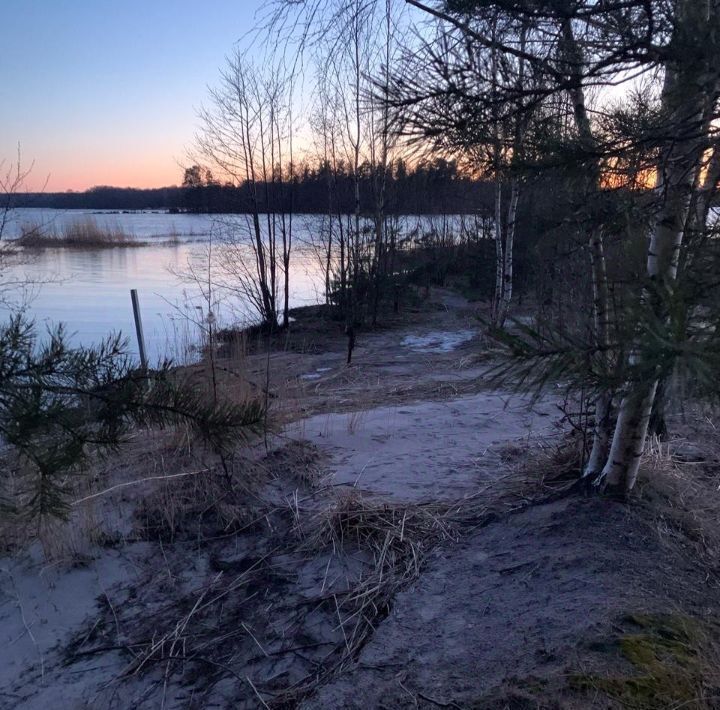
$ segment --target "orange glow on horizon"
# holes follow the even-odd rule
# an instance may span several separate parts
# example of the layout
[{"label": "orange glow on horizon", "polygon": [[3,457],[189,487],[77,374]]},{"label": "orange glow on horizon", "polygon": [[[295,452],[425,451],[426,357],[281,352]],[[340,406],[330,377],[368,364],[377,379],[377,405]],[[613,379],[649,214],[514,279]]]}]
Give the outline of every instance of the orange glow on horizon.
[{"label": "orange glow on horizon", "polygon": [[[603,188],[611,189],[626,188],[637,190],[649,190],[657,187],[658,171],[657,166],[633,166],[626,161],[622,161],[618,158],[610,158],[604,166],[601,179]],[[699,169],[698,182],[701,186],[705,183],[708,173],[710,160],[713,153],[713,148],[707,148],[703,156]]]},{"label": "orange glow on horizon", "polygon": [[601,169],[601,188],[610,189],[652,190],[657,183],[657,167],[633,164],[619,158],[614,157],[607,160]]},{"label": "orange glow on horizon", "polygon": [[[182,183],[184,166],[188,161],[158,155],[152,156],[148,155],[138,160],[129,157],[120,161],[104,158],[78,165],[62,161],[60,169],[45,172],[42,165],[36,163],[26,182],[25,190],[29,192],[81,192],[99,186],[109,186],[121,188],[149,189],[176,186]],[[648,165],[646,161],[642,164],[632,163],[617,157],[611,157],[602,166],[601,189],[651,190],[657,185],[657,167]],[[492,179],[488,171],[479,169],[468,162],[449,160],[455,167],[458,177],[474,179]],[[401,155],[407,167],[416,168],[425,161],[414,156]],[[707,174],[709,151],[701,168],[700,181]],[[311,164],[316,162],[309,153],[298,160],[298,165],[307,160]]]}]

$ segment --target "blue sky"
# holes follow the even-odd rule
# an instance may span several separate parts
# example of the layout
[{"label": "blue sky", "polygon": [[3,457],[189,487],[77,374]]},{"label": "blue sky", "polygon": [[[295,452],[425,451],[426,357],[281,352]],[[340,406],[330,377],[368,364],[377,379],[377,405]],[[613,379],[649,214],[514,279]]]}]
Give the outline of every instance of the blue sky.
[{"label": "blue sky", "polygon": [[196,110],[205,98],[208,84],[214,84],[225,57],[237,42],[246,43],[262,0],[0,0],[0,159],[14,160],[17,143],[21,144],[24,163],[35,162],[30,187],[35,189],[49,177],[47,190],[83,189],[99,184],[145,187],[179,183],[186,149],[191,143],[196,124]]}]

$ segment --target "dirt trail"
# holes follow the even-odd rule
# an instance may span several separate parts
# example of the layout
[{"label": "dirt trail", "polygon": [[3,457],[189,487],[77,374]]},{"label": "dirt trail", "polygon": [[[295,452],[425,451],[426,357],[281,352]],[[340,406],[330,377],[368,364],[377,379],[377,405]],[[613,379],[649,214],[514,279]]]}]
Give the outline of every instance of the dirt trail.
[{"label": "dirt trail", "polygon": [[[485,344],[476,308],[460,295],[445,289],[433,290],[428,309],[391,328],[363,334],[350,368],[343,363],[344,351],[332,349],[301,361],[306,371],[296,377],[304,384],[303,412],[321,411],[288,425],[285,435],[312,443],[327,455],[333,482],[400,501],[450,500],[470,495],[504,470],[502,459],[508,446],[548,440],[556,433],[557,410],[550,397],[534,405],[525,397],[490,389],[487,377],[488,363],[479,356]],[[284,354],[285,365],[298,364]],[[290,385],[283,392],[295,396]]]},{"label": "dirt trail", "polygon": [[[445,289],[434,289],[426,302],[419,307],[388,318],[383,328],[362,330],[358,335],[351,366],[346,366],[346,340],[337,321],[313,322],[309,327],[303,322],[285,351],[273,352],[271,359],[271,395],[276,405],[276,414],[286,421],[296,420],[316,413],[355,411],[384,405],[433,400],[442,400],[487,389],[485,354],[488,346],[478,314],[480,310],[461,296]],[[262,354],[249,356],[243,364],[255,382],[264,387],[267,358]]]},{"label": "dirt trail", "polygon": [[[619,637],[633,637],[644,629],[628,620],[650,616],[679,618],[688,613],[715,620],[717,584],[708,580],[705,569],[681,550],[663,547],[652,519],[626,511],[622,505],[598,499],[570,499],[529,509],[488,526],[464,538],[459,544],[438,549],[417,582],[398,596],[388,619],[379,627],[351,670],[327,684],[303,707],[315,709],[417,708],[450,707],[489,709],[624,707],[604,694],[572,693],[583,680],[612,673],[632,677],[643,670],[628,665],[619,652]],[[646,705],[643,699],[629,707],[674,707],[659,697]],[[706,707],[698,701],[686,707]]]},{"label": "dirt trail", "polygon": [[514,444],[525,445],[547,440],[555,434],[555,408],[547,401],[533,406],[524,398],[496,392],[482,392],[445,401],[434,401],[379,407],[360,412],[319,414],[299,422],[288,428],[288,434],[311,442],[327,454],[334,483],[349,485],[374,494],[406,501],[458,499],[474,493],[484,484],[503,471],[503,456],[507,455],[507,447]]}]

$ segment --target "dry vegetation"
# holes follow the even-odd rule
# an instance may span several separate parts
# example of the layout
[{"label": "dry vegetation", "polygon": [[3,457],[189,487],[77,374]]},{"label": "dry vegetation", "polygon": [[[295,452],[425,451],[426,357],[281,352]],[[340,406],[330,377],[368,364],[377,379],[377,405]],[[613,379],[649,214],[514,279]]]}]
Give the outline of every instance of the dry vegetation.
[{"label": "dry vegetation", "polygon": [[122,227],[105,222],[101,224],[93,217],[89,216],[60,225],[35,223],[26,223],[21,225],[21,233],[14,243],[25,248],[34,249],[60,247],[90,249],[109,248],[121,246],[141,246],[142,242],[136,239],[134,235],[125,231]]},{"label": "dry vegetation", "polygon": [[[104,607],[68,648],[66,662],[72,664],[109,653],[118,653],[123,664],[112,693],[135,693],[138,687],[153,688],[151,695],[172,706],[186,697],[181,689],[190,685],[197,703],[207,702],[231,679],[232,695],[238,707],[294,707],[354,663],[392,608],[399,593],[417,581],[434,549],[456,542],[525,509],[567,495],[572,483],[557,473],[566,465],[573,442],[566,445],[515,445],[498,452],[508,472],[473,496],[452,502],[411,504],[387,501],[357,489],[337,488],[323,479],[324,463],[314,448],[295,442],[243,457],[235,479],[243,484],[228,490],[221,468],[209,468],[191,476],[141,482],[131,538],[154,541],[162,552],[137,584],[124,590],[129,603]],[[527,695],[541,701],[536,707],[557,707],[549,698],[576,697],[575,708],[582,697],[607,698],[621,708],[714,707],[710,694],[717,665],[711,659],[717,651],[712,621],[691,616],[680,608],[675,615],[632,615],[617,621],[617,638],[594,646],[594,670],[569,675],[563,688],[551,683]],[[653,484],[645,482],[632,514],[657,521],[657,531],[671,555],[696,543],[709,564],[717,527],[707,495],[717,487],[698,467],[656,448],[648,452]],[[191,453],[178,445],[179,438],[159,446],[173,469]],[[148,613],[153,615],[152,634],[148,635]]]},{"label": "dry vegetation", "polygon": [[[574,445],[509,446],[498,453],[508,473],[470,498],[451,502],[413,504],[389,502],[355,489],[338,488],[324,480],[325,463],[314,448],[295,442],[247,452],[235,460],[231,487],[221,466],[186,446],[183,432],[139,437],[119,470],[94,477],[92,487],[84,486],[71,521],[41,535],[48,559],[83,565],[92,546],[126,547],[152,540],[153,550],[145,559],[145,573],[104,604],[65,651],[68,667],[99,657],[116,658],[111,685],[98,698],[111,707],[121,697],[137,697],[138,690],[171,706],[183,705],[184,688],[190,687],[201,705],[230,683],[237,707],[293,707],[353,664],[394,605],[397,595],[417,580],[434,549],[457,541],[527,507],[565,494],[571,484],[566,480],[553,483]],[[614,647],[627,670],[573,674],[565,688],[546,686],[540,696],[599,695],[635,708],[681,707],[690,692],[707,695],[715,666],[707,654],[717,652],[707,624],[679,614],[675,617],[630,618],[618,624],[618,640],[608,647],[610,668],[617,663]],[[717,551],[715,509],[707,496],[717,485],[699,466],[653,444],[648,460],[654,476],[641,490],[640,507],[656,517],[659,532],[672,547],[693,540],[704,552]],[[132,521],[121,540],[111,524],[123,510],[134,510]],[[687,707],[714,707],[710,701]]]},{"label": "dry vegetation", "polygon": [[[269,707],[292,707],[353,661],[391,609],[395,595],[419,577],[428,554],[438,545],[451,541],[528,502],[541,488],[516,472],[468,499],[442,504],[389,503],[355,489],[344,490],[322,483],[322,464],[313,448],[293,443],[244,463],[243,485],[228,491],[220,470],[207,470],[191,476],[154,481],[138,501],[132,536],[156,541],[163,551],[161,565],[124,593],[134,602],[102,610],[68,649],[67,663],[118,650],[126,664],[119,677],[127,683],[149,683],[168,703],[179,688],[192,683],[199,698],[210,697],[222,678],[234,677],[236,701],[249,707],[260,695]],[[286,671],[276,678],[278,661],[286,657]],[[197,577],[202,559],[207,560],[208,572]],[[152,635],[148,637],[147,614],[153,613]],[[188,568],[188,551],[197,549]]]}]

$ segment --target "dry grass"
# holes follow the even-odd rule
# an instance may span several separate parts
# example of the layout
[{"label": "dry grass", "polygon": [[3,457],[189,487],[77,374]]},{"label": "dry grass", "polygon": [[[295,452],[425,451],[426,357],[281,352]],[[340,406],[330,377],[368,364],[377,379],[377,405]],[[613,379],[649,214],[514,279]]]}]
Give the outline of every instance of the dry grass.
[{"label": "dry grass", "polygon": [[[125,673],[131,678],[144,671],[156,674],[163,692],[173,684],[201,680],[209,687],[220,678],[233,676],[249,700],[270,707],[292,707],[353,662],[391,609],[397,594],[416,581],[432,551],[497,518],[567,490],[573,481],[556,479],[558,460],[562,467],[574,458],[574,441],[561,448],[534,441],[502,448],[497,456],[510,473],[470,497],[452,502],[414,504],[384,501],[358,491],[322,484],[322,466],[313,448],[293,443],[264,457],[257,465],[257,475],[290,484],[297,492],[282,503],[226,496],[220,470],[160,482],[143,504],[146,518],[152,509],[152,528],[166,538],[199,540],[198,531],[209,519],[217,532],[227,528],[240,551],[214,568],[201,586],[176,590],[174,598],[163,586],[163,606],[153,618],[153,636],[148,638],[142,602],[121,613],[128,630],[132,656]],[[298,583],[303,565],[314,559],[332,564],[332,560],[357,560],[356,573],[341,578],[338,586],[325,579],[310,596]],[[325,627],[336,629],[339,635],[331,644],[308,639],[299,620],[322,609]],[[273,682],[275,662],[299,647],[306,658],[294,665],[294,678]],[[652,442],[645,463],[672,472],[667,446]],[[160,575],[165,580],[182,573],[186,566],[180,563],[179,570]],[[297,481],[311,489],[298,496]],[[691,502],[687,486],[683,505]],[[305,661],[307,665],[299,678],[296,673]],[[234,535],[242,530],[253,532],[248,535]]]},{"label": "dry grass", "polygon": [[[293,707],[354,661],[381,621],[388,615],[398,594],[417,579],[434,550],[497,518],[564,491],[572,481],[555,481],[559,461],[562,468],[574,459],[574,441],[560,447],[533,441],[500,449],[497,456],[510,473],[470,497],[452,502],[415,504],[383,501],[359,491],[321,484],[322,463],[314,449],[295,442],[272,452],[256,463],[257,484],[269,479],[296,485],[299,480],[311,491],[288,498],[285,504],[264,502],[249,495],[228,496],[219,468],[184,478],[156,482],[141,504],[140,525],[161,540],[213,540],[207,529],[208,521],[216,532],[227,530],[240,552],[226,560],[222,552],[201,586],[174,588],[166,581],[187,572],[181,549],[161,577],[163,605],[153,617],[152,637],[148,638],[146,611],[141,600],[119,614],[130,655],[124,677],[135,678],[142,673],[153,674],[163,695],[178,683],[200,683],[201,692],[222,677],[233,677],[248,703],[275,708]],[[358,560],[357,573],[343,578],[338,586],[325,579],[312,596],[297,586],[303,565],[313,560],[349,560]],[[681,463],[672,459],[672,448],[651,441],[645,464],[675,480]],[[334,628],[340,635],[331,643],[306,637],[299,620],[321,609],[326,628]],[[293,666],[294,677],[273,682],[275,664],[299,647],[306,658]],[[691,487],[685,482],[675,507],[692,504]],[[616,698],[615,688],[599,686],[596,677],[587,677],[597,692]],[[84,655],[100,652],[108,640],[97,639],[82,650]]]},{"label": "dry grass", "polygon": [[[124,442],[121,456],[105,457],[97,455],[87,467],[67,473],[64,478],[65,495],[69,506],[65,519],[27,515],[23,508],[33,491],[32,482],[7,454],[2,462],[7,474],[3,477],[0,495],[15,503],[15,508],[4,510],[0,518],[0,536],[3,552],[15,553],[37,540],[47,561],[77,565],[89,561],[97,551],[97,547],[137,539],[174,540],[177,535],[203,535],[209,530],[228,531],[244,525],[256,502],[251,493],[267,478],[267,472],[247,458],[247,449],[240,450],[221,460],[218,455],[194,443],[191,432],[184,425],[161,430],[139,430]],[[128,521],[134,517],[134,528]]]},{"label": "dry grass", "polygon": [[236,530],[243,527],[253,517],[253,500],[247,492],[260,478],[256,468],[243,466],[242,477],[234,475],[234,471],[227,473],[220,464],[212,467],[198,469],[178,478],[170,476],[155,482],[155,489],[142,500],[135,514],[140,535],[145,538],[173,542],[180,537],[185,538],[192,537],[201,538],[212,533]]},{"label": "dry grass", "polygon": [[351,663],[389,612],[397,594],[418,578],[430,553],[441,544],[456,541],[465,533],[489,523],[497,516],[517,510],[548,493],[549,489],[542,485],[520,465],[507,476],[474,495],[457,501],[441,503],[423,503],[385,502],[355,489],[333,493],[331,504],[307,512],[294,510],[295,530],[302,552],[315,555],[329,551],[334,555],[363,555],[367,562],[366,572],[350,583],[344,592],[330,594],[323,602],[334,611],[344,642],[316,672],[274,698],[272,707],[290,706],[314,692],[317,687]]},{"label": "dry grass", "polygon": [[[720,505],[720,492],[713,462],[686,460],[686,456],[678,456],[675,452],[681,450],[687,443],[683,438],[661,443],[657,438],[649,438],[642,464],[639,496],[657,520],[657,526],[662,536],[670,541],[680,538],[684,544],[693,543],[699,555],[715,568],[720,562],[720,521],[717,516]],[[711,440],[709,445],[717,452],[716,443]]]},{"label": "dry grass", "polygon": [[353,435],[358,432],[361,428],[366,414],[366,410],[354,410],[356,411],[349,412],[347,416],[347,430],[349,434]]},{"label": "dry grass", "polygon": [[[255,440],[238,439],[235,449],[221,454],[198,442],[189,423],[161,429],[138,429],[125,439],[119,453],[88,450],[89,460],[85,467],[65,471],[61,480],[65,502],[70,505],[65,519],[39,519],[26,513],[35,490],[37,474],[33,469],[25,470],[22,460],[7,447],[0,455],[0,465],[6,474],[0,478],[0,551],[13,553],[38,540],[48,561],[78,564],[91,558],[93,547],[120,542],[118,529],[128,527],[118,519],[127,518],[130,508],[139,524],[133,532],[119,535],[172,541],[179,534],[204,534],[208,529],[226,532],[243,526],[255,505],[254,492],[268,477],[268,472],[253,461],[252,450]],[[244,377],[240,361],[236,369],[219,368],[214,379],[207,364],[175,369],[173,375],[178,381],[211,399],[215,385],[218,399],[240,404],[256,400],[261,393]],[[308,461],[308,481],[318,474],[311,471]],[[268,417],[266,425],[272,427],[272,418]]]},{"label": "dry grass", "polygon": [[[234,557],[221,547],[220,564],[211,558],[211,571],[201,585],[162,589],[163,606],[144,605],[141,599],[119,612],[128,629],[127,648],[133,656],[125,670],[128,677],[147,672],[159,673],[162,691],[178,681],[191,684],[204,672],[208,686],[221,677],[233,677],[257,706],[292,707],[354,661],[392,607],[397,594],[416,581],[433,550],[501,516],[563,492],[573,484],[568,474],[578,469],[578,441],[571,436],[558,444],[533,439],[497,450],[499,464],[509,473],[469,498],[443,503],[387,502],[355,490],[323,484],[323,464],[314,448],[294,442],[258,460],[239,460],[232,479],[242,485],[229,487],[225,471],[214,462],[194,460],[180,432],[152,455],[161,475],[205,466],[191,475],[141,484],[148,468],[134,472],[142,487],[137,520],[143,537],[172,541],[191,540],[210,546],[215,535],[228,537],[237,547]],[[660,530],[669,535],[691,536],[705,549],[718,549],[717,482],[697,465],[674,454],[678,442],[662,443],[650,439],[644,462],[645,481],[640,497],[656,513]],[[310,597],[296,585],[304,562],[313,560],[351,559],[361,561],[363,572],[345,577],[342,589],[323,582],[320,592]],[[340,631],[340,640],[329,644],[304,638],[300,620],[321,608],[328,625]],[[300,679],[272,681],[276,673],[271,663],[299,650],[309,658],[306,672]],[[257,395],[257,386],[235,373],[225,371],[221,376],[222,389],[236,388],[234,397]],[[288,484],[275,487],[288,496],[284,503],[255,496],[268,480]],[[178,550],[179,569],[163,573],[164,584],[191,566]],[[202,365],[188,371],[200,386],[207,386],[208,370]],[[148,633],[147,611],[154,608],[151,639]],[[591,679],[597,692],[614,695]],[[82,651],[86,655],[104,650],[99,646]],[[312,644],[322,647],[313,657]],[[298,494],[298,482],[308,491]]]},{"label": "dry grass", "polygon": [[177,427],[173,436],[167,436],[165,448],[149,458],[155,465],[149,478],[147,462],[136,479],[119,485],[132,485],[136,482],[142,485],[135,508],[136,531],[142,538],[173,542],[179,540],[206,540],[219,534],[226,535],[253,527],[252,523],[277,507],[264,501],[263,488],[271,481],[293,481],[310,490],[320,489],[326,474],[321,455],[315,447],[304,442],[291,442],[266,453],[263,445],[248,446],[223,459],[207,451],[202,452],[194,449],[187,434]]},{"label": "dry grass", "polygon": [[[201,687],[209,687],[221,677],[234,676],[249,702],[263,702],[269,707],[291,707],[353,661],[392,607],[396,595],[417,579],[433,549],[526,504],[547,490],[528,478],[519,461],[510,475],[472,496],[455,502],[414,504],[382,501],[359,492],[321,483],[322,462],[313,447],[294,442],[257,460],[256,472],[273,481],[274,490],[285,491],[285,502],[244,494],[237,498],[227,497],[219,470],[153,483],[153,490],[141,500],[140,527],[162,540],[175,540],[177,553],[163,571],[137,589],[138,600],[119,614],[129,655],[125,678],[148,672],[158,679],[164,695],[169,685],[202,678]],[[189,571],[181,540],[191,546],[201,539],[210,555],[210,572],[199,586],[172,586]],[[272,681],[276,661],[302,647],[304,659],[296,659],[290,679]],[[160,594],[163,605],[154,613],[151,638],[148,633],[144,594],[155,605]],[[315,636],[302,626],[308,615],[320,615],[324,635]],[[95,638],[83,645],[82,655],[103,651],[112,638]],[[320,578],[308,587],[307,565],[321,564]],[[308,483],[304,494],[298,494],[297,480]]]},{"label": "dry grass", "polygon": [[338,496],[334,504],[310,518],[305,530],[299,530],[304,549],[316,552],[331,548],[335,555],[356,549],[370,555],[371,563],[367,572],[343,596],[337,595],[332,599],[345,640],[345,648],[332,670],[337,669],[354,657],[371,636],[377,624],[386,616],[397,593],[419,576],[424,559],[431,549],[442,542],[457,539],[457,530],[448,507],[437,504],[410,505],[385,503],[366,497],[359,491],[354,490]]},{"label": "dry grass", "polygon": [[[0,551],[13,554],[35,541],[39,542],[46,561],[54,563],[62,562],[71,565],[79,565],[92,558],[92,549],[104,540],[102,521],[94,501],[69,509],[66,520],[50,516],[38,517],[27,512],[36,489],[36,473],[27,468],[25,463],[10,451],[6,451],[0,462],[3,472],[0,489],[0,501],[6,502],[6,506],[0,506]],[[68,473],[62,482],[69,500],[83,496],[91,490],[96,480],[95,471],[84,471],[79,474]]]},{"label": "dry grass", "polygon": [[324,459],[318,448],[312,444],[302,441],[290,441],[290,443],[269,452],[261,464],[266,474],[266,478],[280,479],[288,481],[295,481],[305,488],[316,490],[322,487],[328,475]]},{"label": "dry grass", "polygon": [[135,236],[123,230],[120,226],[107,223],[100,225],[94,217],[88,216],[59,226],[34,223],[26,223],[21,226],[21,234],[15,242],[18,246],[33,249],[60,247],[92,249],[117,247],[118,246],[141,246],[142,242],[138,241]]}]

